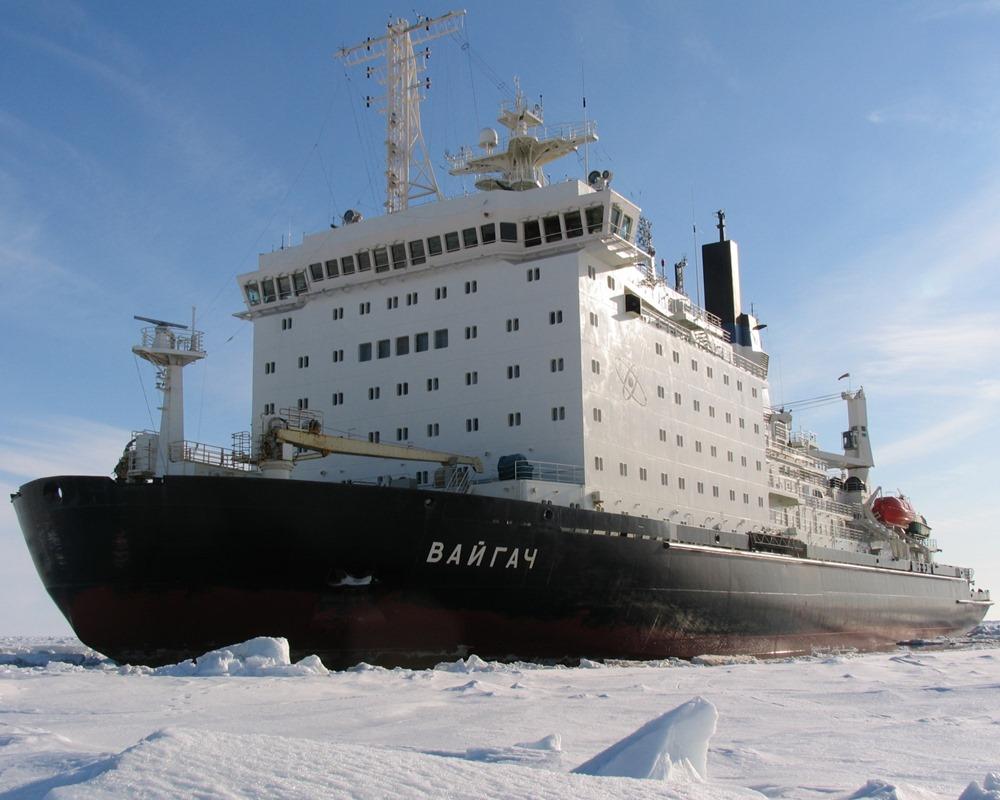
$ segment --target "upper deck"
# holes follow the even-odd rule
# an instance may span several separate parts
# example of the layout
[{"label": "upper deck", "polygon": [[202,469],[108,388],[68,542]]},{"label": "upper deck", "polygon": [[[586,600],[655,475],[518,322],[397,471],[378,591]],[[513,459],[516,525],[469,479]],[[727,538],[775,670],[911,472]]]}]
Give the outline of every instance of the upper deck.
[{"label": "upper deck", "polygon": [[413,207],[399,213],[356,222],[305,236],[301,244],[260,255],[258,270],[238,276],[248,310],[237,315],[249,319],[302,307],[312,295],[376,281],[384,282],[402,274],[449,267],[487,257],[516,262],[585,247],[608,266],[651,265],[651,257],[636,242],[640,209],[611,188],[597,189],[580,181],[568,181],[525,192],[491,192]]}]

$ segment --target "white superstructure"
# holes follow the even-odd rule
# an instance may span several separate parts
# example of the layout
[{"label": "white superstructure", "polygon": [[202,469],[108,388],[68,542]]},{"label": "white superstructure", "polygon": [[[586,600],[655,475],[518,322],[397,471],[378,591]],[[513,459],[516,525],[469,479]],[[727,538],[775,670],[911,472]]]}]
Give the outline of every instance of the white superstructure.
[{"label": "white superstructure", "polygon": [[[259,271],[241,276],[255,330],[253,405],[259,421],[283,408],[321,411],[325,430],[363,438],[477,455],[495,468],[499,456],[520,453],[529,461],[564,466],[559,476],[580,475],[580,487],[556,486],[546,499],[638,515],[765,524],[768,519],[768,476],[765,464],[765,371],[736,353],[716,320],[654,276],[650,257],[634,243],[640,209],[613,190],[573,181],[525,192],[493,192],[434,204],[306,237],[301,245],[261,256]],[[377,464],[369,459],[337,459],[303,462],[295,476],[333,480],[370,479],[379,470],[431,482],[426,464]]]}]

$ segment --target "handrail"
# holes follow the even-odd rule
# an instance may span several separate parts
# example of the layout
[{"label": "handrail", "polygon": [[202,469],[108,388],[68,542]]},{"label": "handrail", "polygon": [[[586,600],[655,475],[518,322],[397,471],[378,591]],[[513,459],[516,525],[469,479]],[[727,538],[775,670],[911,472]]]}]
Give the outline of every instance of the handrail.
[{"label": "handrail", "polygon": [[208,444],[186,440],[170,443],[169,448],[170,460],[175,462],[182,461],[202,464],[241,471],[251,471],[253,467],[249,454]]},{"label": "handrail", "polygon": [[513,479],[520,480],[536,480],[561,483],[584,484],[584,467],[580,465],[573,465],[554,462],[547,462],[531,460],[517,460],[514,464]]}]

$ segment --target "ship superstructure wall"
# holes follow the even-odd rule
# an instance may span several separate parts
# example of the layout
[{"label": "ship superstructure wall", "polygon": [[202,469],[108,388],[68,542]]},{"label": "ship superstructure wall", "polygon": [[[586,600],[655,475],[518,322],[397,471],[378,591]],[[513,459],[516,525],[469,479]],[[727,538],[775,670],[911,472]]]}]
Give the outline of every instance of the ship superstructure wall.
[{"label": "ship superstructure wall", "polygon": [[[763,414],[766,379],[738,363],[720,328],[678,325],[666,318],[691,303],[654,277],[633,244],[607,228],[609,216],[638,215],[638,209],[616,193],[571,182],[538,190],[448,201],[308,238],[302,245],[262,257],[260,271],[241,277],[243,283],[285,278],[288,298],[250,309],[255,326],[253,407],[256,415],[303,407],[322,412],[328,432],[479,456],[491,470],[503,454],[580,467],[585,477],[584,505],[619,512],[728,526],[763,524],[769,519]],[[301,463],[296,477],[331,480],[363,480],[390,473],[432,483],[434,469],[417,462],[381,463],[340,457]],[[388,242],[381,267],[373,263],[366,275],[322,275],[328,257],[365,247],[374,259],[380,241]],[[414,266],[412,240],[429,247],[436,236],[445,252]],[[398,270],[392,261],[392,241],[402,242],[407,262]],[[574,213],[585,225],[581,236],[569,235]],[[594,210],[600,209],[603,228],[586,228]],[[532,234],[527,217],[539,222],[539,239],[529,246]],[[631,260],[609,249],[609,244],[634,250]],[[626,308],[628,297],[642,301],[643,314]],[[514,241],[502,242],[505,219],[514,230]],[[490,225],[497,241],[485,243],[483,230]],[[564,502],[580,502],[579,494],[566,493]],[[296,295],[295,274],[306,290]],[[310,280],[314,267],[324,281]]]}]

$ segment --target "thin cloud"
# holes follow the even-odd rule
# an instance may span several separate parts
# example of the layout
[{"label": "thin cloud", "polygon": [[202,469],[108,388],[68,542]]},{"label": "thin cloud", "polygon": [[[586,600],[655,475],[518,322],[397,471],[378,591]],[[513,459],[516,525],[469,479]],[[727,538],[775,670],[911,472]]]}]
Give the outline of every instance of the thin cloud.
[{"label": "thin cloud", "polygon": [[0,34],[61,61],[77,71],[107,86],[128,100],[154,122],[153,129],[169,141],[164,150],[184,167],[190,180],[205,185],[227,185],[231,192],[242,192],[250,201],[273,195],[281,183],[276,175],[261,170],[247,171],[246,164],[257,162],[244,148],[241,141],[229,131],[213,129],[192,111],[189,102],[179,103],[137,75],[142,69],[137,65],[122,67],[40,36],[0,29]]},{"label": "thin cloud", "polygon": [[130,437],[130,431],[85,419],[70,417],[59,417],[46,421],[22,426],[18,434],[0,434],[0,475],[4,481],[20,482],[50,475],[69,474],[110,475]]},{"label": "thin cloud", "polygon": [[918,16],[921,21],[936,21],[955,17],[988,16],[1000,13],[1000,0],[965,0],[965,2],[955,2],[935,3]]}]

